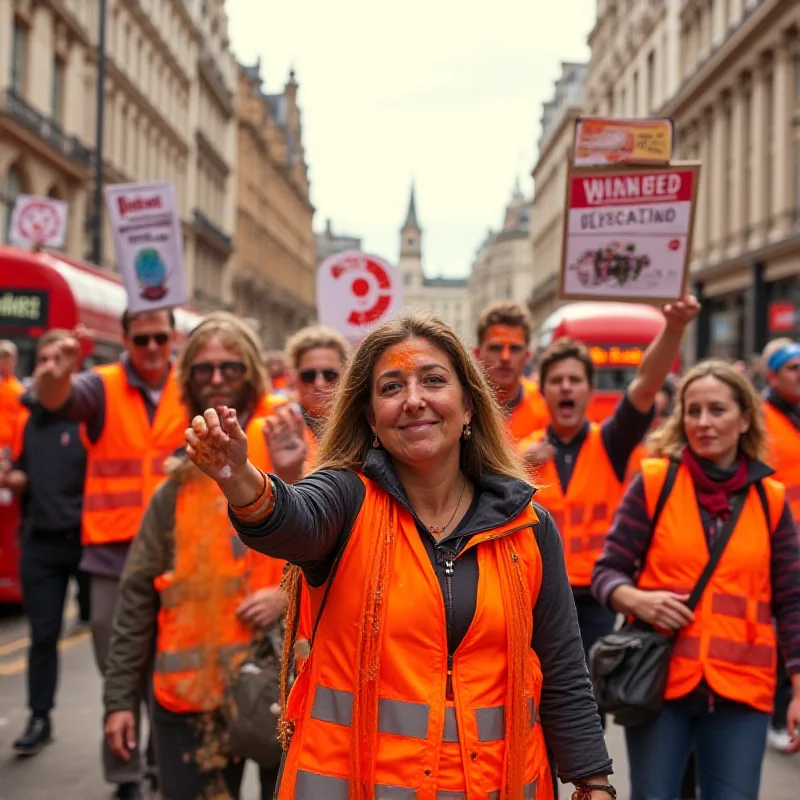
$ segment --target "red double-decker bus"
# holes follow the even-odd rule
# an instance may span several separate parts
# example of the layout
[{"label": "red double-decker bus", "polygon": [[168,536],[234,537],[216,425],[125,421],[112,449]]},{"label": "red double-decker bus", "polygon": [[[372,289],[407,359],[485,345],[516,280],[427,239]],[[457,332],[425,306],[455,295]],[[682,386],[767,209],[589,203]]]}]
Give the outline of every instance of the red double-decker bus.
[{"label": "red double-decker bus", "polygon": [[[93,341],[85,343],[84,367],[115,361],[123,348],[120,319],[127,305],[127,296],[120,280],[97,269],[90,264],[51,252],[35,252],[9,247],[0,247],[0,339],[12,340],[19,350],[18,375],[22,380],[31,375],[34,368],[36,343],[44,331],[55,328],[72,329],[81,322],[94,333]],[[19,576],[19,530],[20,516],[18,503],[5,492],[0,494],[0,603],[21,603],[21,590]],[[182,308],[175,311],[178,339],[183,340],[202,317],[188,309]]]},{"label": "red double-decker bus", "polygon": [[[634,377],[645,350],[662,329],[665,320],[660,310],[650,305],[616,302],[586,301],[567,304],[554,311],[543,323],[539,332],[538,346],[541,351],[557,339],[567,337],[580,341],[588,347],[595,367],[594,397],[588,411],[589,418],[599,422],[609,416]],[[681,363],[677,359],[672,371],[678,373]]]}]

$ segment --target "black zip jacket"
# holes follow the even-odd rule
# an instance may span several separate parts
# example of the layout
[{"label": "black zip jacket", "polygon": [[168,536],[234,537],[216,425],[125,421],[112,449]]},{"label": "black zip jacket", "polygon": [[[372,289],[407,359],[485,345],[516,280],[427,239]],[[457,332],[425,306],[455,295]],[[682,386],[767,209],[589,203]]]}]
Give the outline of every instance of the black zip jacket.
[{"label": "black zip jacket", "polygon": [[[541,588],[533,610],[534,626],[532,648],[539,657],[544,678],[540,703],[540,718],[548,746],[555,758],[560,779],[566,783],[595,775],[611,773],[611,764],[587,672],[571,587],[566,572],[560,535],[547,511],[538,505],[534,506],[540,521],[534,528],[542,559],[543,573]],[[231,521],[245,543],[255,550],[300,566],[311,586],[320,586],[327,580],[334,560],[346,543],[365,496],[364,484],[354,472],[327,470],[312,474],[292,486],[271,475],[276,493],[275,510],[267,521],[253,526],[244,525],[230,513]],[[448,648],[452,655],[469,627],[476,610],[478,579],[477,546],[455,559],[472,536],[510,522],[529,504],[534,490],[526,483],[502,476],[486,475],[477,483],[474,502],[456,530],[437,544],[413,511],[387,453],[383,449],[370,451],[362,472],[406,507],[414,518],[442,590],[448,622]]]},{"label": "black zip jacket", "polygon": [[79,424],[62,419],[43,408],[29,390],[19,401],[30,410],[30,415],[24,427],[21,453],[13,468],[26,472],[28,483],[23,499],[23,504],[26,529],[44,532],[75,530],[81,526],[83,494],[86,464],[86,452],[80,437]]}]

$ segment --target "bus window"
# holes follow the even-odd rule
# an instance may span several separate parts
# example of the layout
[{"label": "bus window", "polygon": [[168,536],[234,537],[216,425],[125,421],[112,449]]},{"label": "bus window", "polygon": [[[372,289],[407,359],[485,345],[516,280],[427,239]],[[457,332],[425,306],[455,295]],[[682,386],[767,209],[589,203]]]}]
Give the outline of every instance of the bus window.
[{"label": "bus window", "polygon": [[624,392],[636,376],[637,371],[637,367],[627,367],[623,368],[608,368],[596,369],[595,374],[595,389],[601,391]]}]

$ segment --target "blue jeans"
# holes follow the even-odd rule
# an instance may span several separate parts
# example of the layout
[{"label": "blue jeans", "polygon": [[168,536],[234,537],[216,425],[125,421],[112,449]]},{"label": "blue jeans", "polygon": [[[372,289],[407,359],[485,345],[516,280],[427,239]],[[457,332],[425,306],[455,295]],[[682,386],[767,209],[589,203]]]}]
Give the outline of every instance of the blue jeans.
[{"label": "blue jeans", "polygon": [[631,800],[678,800],[683,773],[693,746],[695,752],[701,800],[757,800],[770,715],[741,704],[717,699],[713,708],[709,707],[708,700],[691,696],[666,702],[660,715],[653,723],[626,729],[626,739],[630,772]]}]

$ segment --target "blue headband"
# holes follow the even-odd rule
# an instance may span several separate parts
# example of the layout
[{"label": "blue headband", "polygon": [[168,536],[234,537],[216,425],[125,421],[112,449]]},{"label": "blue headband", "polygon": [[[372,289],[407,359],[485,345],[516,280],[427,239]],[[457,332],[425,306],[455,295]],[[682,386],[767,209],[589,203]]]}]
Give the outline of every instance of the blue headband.
[{"label": "blue headband", "polygon": [[788,361],[795,357],[800,356],[800,344],[794,342],[784,346],[773,354],[768,361],[767,365],[769,372],[776,372],[782,368]]}]

